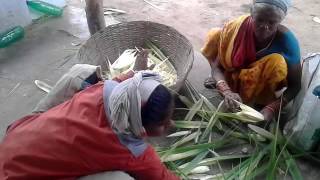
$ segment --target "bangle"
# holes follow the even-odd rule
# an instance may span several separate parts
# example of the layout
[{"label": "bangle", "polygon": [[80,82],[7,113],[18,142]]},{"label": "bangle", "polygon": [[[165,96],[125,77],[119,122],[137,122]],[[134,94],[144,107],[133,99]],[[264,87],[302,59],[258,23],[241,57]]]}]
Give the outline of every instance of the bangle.
[{"label": "bangle", "polygon": [[270,112],[271,110],[274,115],[275,115],[275,111],[272,107],[268,106],[265,106],[265,108],[270,110]]},{"label": "bangle", "polygon": [[219,86],[217,85],[224,82],[225,83],[227,82],[224,80],[220,80],[216,82],[216,86]]},{"label": "bangle", "polygon": [[221,80],[217,82],[216,85],[217,88],[220,93],[223,94],[223,92],[230,90],[231,90],[226,81],[222,80]]}]

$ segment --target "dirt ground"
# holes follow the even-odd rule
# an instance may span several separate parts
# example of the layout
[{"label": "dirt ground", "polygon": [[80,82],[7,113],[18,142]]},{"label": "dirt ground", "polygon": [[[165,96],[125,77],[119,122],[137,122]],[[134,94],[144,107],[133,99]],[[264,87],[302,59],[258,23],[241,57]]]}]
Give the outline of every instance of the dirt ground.
[{"label": "dirt ground", "polygon": [[[89,33],[87,27],[84,8],[84,0],[68,0],[68,5],[65,9],[63,17],[57,18],[47,18],[37,21],[28,28],[25,38],[17,43],[6,49],[0,49],[0,138],[4,135],[6,128],[12,121],[30,113],[36,104],[45,94],[37,89],[33,82],[37,79],[43,80],[49,84],[54,84],[59,77],[70,67],[78,61],[72,58],[80,47],[74,45],[89,38]],[[227,21],[238,16],[249,12],[249,5],[252,0],[148,0],[155,4],[160,9],[155,8],[148,4],[143,0],[105,0],[105,6],[126,10],[126,14],[112,17],[106,16],[106,23],[110,24],[135,20],[147,20],[162,23],[173,27],[183,34],[190,40],[194,47],[196,52],[201,48],[208,30],[213,27],[220,27]],[[314,16],[320,17],[320,0],[295,0],[284,23],[295,33],[300,42],[302,55],[320,51],[320,24],[312,20]],[[202,88],[202,80],[209,75],[209,69],[206,61],[197,54],[193,68],[189,76],[190,81],[198,88]],[[303,161],[300,166],[306,179],[318,179],[320,175],[319,167]]]}]

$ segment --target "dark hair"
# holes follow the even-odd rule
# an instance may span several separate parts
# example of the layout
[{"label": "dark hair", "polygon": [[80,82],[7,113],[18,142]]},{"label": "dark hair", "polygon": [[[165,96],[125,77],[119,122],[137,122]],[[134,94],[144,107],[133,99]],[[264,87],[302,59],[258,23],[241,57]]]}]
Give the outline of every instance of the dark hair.
[{"label": "dark hair", "polygon": [[146,104],[142,107],[141,112],[142,122],[143,126],[146,126],[152,124],[158,124],[162,122],[166,117],[170,115],[172,106],[173,104],[173,98],[171,94],[168,89],[164,86],[159,84],[151,94]]}]

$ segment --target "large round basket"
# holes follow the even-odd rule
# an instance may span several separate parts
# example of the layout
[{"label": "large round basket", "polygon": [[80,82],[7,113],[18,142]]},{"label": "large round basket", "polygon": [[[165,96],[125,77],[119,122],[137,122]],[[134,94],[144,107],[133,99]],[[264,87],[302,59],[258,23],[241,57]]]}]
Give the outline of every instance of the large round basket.
[{"label": "large round basket", "polygon": [[78,53],[78,58],[81,63],[100,65],[104,68],[108,67],[106,63],[108,60],[112,63],[121,55],[124,50],[128,49],[132,49],[136,47],[144,47],[144,45],[147,40],[151,41],[160,48],[165,55],[169,57],[169,59],[177,71],[178,80],[176,84],[171,88],[176,91],[179,91],[183,84],[192,66],[194,59],[194,54],[192,45],[186,38],[173,28],[162,24],[146,21],[133,21],[131,22],[121,23],[109,26],[94,34],[80,49]]}]

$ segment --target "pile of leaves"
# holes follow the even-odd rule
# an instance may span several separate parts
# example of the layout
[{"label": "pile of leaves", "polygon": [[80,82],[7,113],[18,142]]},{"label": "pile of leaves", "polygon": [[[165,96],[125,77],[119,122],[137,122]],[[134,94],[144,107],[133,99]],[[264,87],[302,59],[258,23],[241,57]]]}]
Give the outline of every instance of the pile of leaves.
[{"label": "pile of leaves", "polygon": [[[239,116],[234,113],[225,113],[221,112],[222,102],[216,107],[205,97],[199,93],[187,82],[187,88],[191,98],[190,99],[185,96],[179,96],[180,100],[185,104],[187,112],[183,120],[175,120],[177,131],[166,138],[175,139],[169,144],[164,147],[157,147],[158,154],[160,155],[162,161],[173,171],[183,179],[215,179],[232,180],[237,179],[244,180],[253,179],[263,176],[263,179],[273,180],[280,176],[284,178],[288,176],[295,180],[301,180],[303,178],[295,160],[298,156],[308,156],[308,154],[291,145],[289,142],[290,136],[285,138],[279,130],[279,121],[280,115],[268,131],[254,124],[261,121],[253,121],[249,118],[245,116]],[[221,155],[217,152],[239,142],[248,144],[251,148],[250,152],[241,152],[234,154]],[[232,162],[232,167],[227,170],[219,165],[226,161]],[[215,174],[213,169],[217,169],[218,166],[219,172]],[[218,138],[213,138],[215,134],[219,134]]]}]

